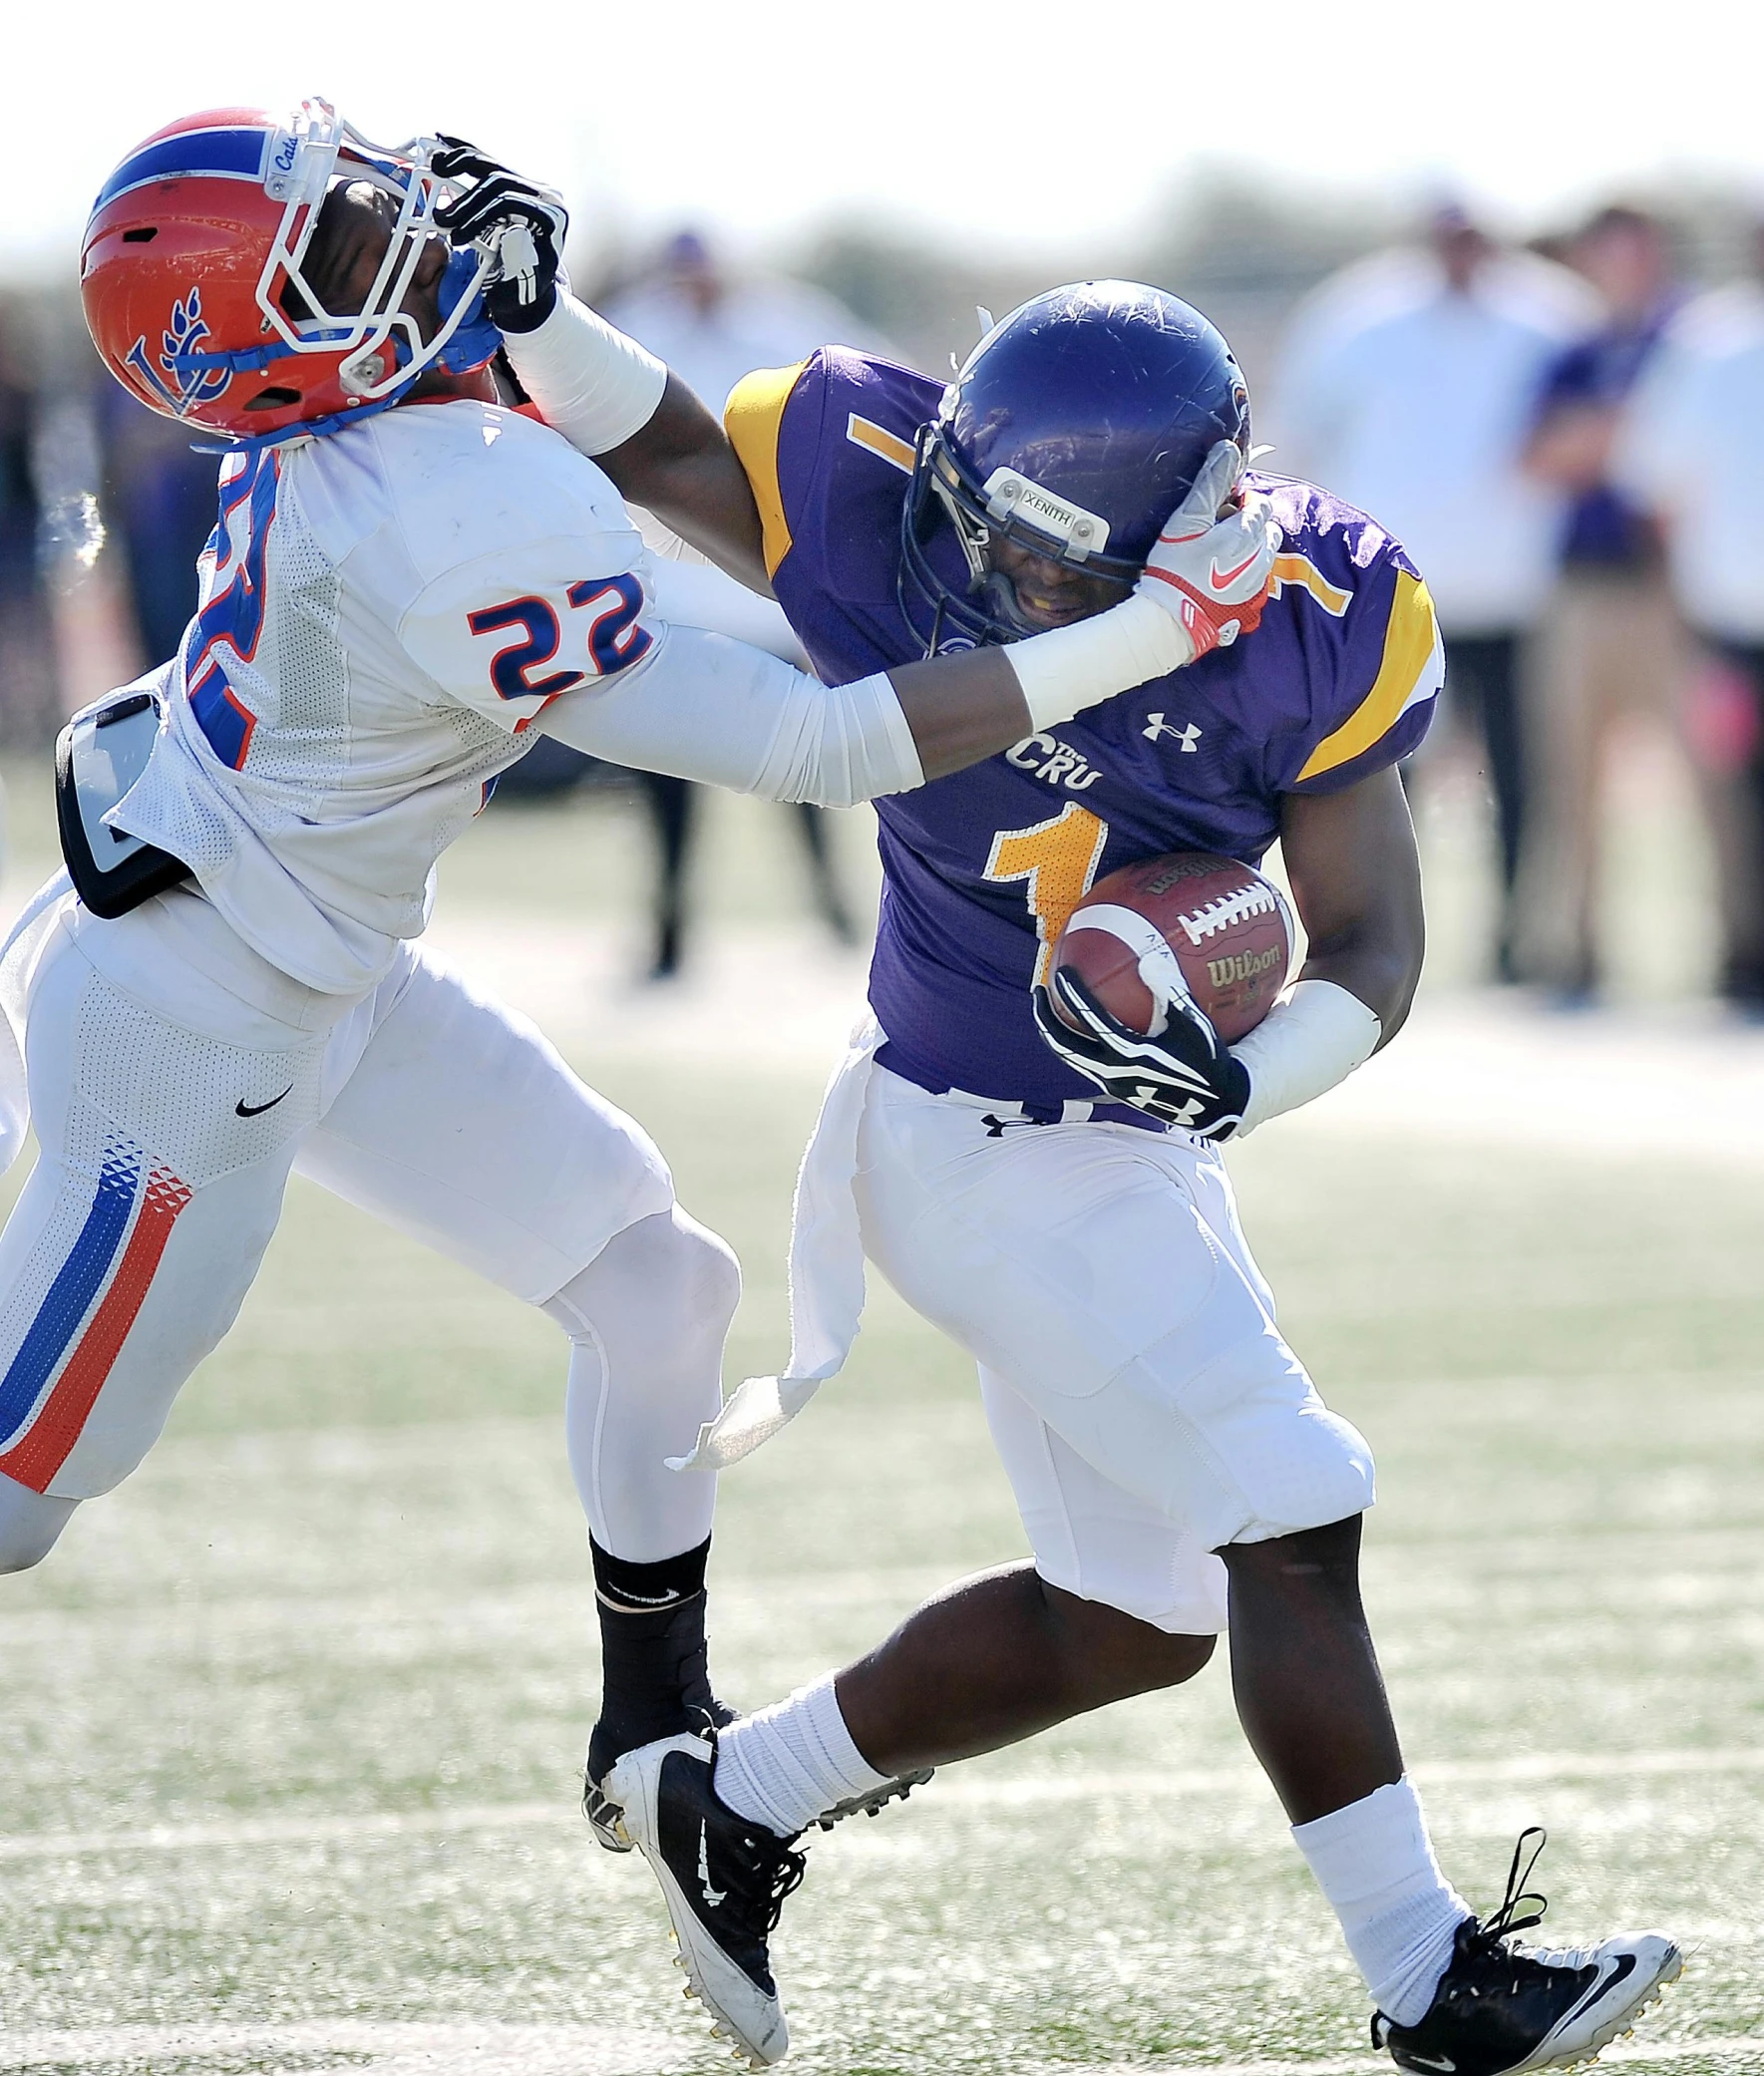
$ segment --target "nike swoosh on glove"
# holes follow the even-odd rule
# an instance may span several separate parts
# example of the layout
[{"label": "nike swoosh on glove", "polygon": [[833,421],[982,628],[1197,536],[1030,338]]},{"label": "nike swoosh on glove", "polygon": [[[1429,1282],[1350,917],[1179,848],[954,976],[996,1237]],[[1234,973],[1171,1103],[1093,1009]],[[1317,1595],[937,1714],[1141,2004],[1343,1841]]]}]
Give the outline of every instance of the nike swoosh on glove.
[{"label": "nike swoosh on glove", "polygon": [[1171,516],[1152,550],[1136,587],[1178,620],[1193,647],[1190,662],[1254,630],[1266,601],[1282,536],[1266,497],[1259,493],[1245,494],[1239,505],[1220,518],[1220,508],[1233,493],[1244,467],[1242,453],[1234,442],[1221,441],[1211,450],[1188,496]]},{"label": "nike swoosh on glove", "polygon": [[435,221],[456,248],[475,244],[496,254],[497,271],[485,292],[485,310],[500,331],[520,333],[537,329],[551,313],[555,303],[568,217],[558,190],[520,175],[460,139],[444,136],[431,164],[437,175],[452,182],[469,181],[464,191],[435,210]]},{"label": "nike swoosh on glove", "polygon": [[[1133,1106],[1169,1125],[1215,1141],[1229,1138],[1241,1120],[1249,1095],[1249,1071],[1230,1052],[1197,1004],[1179,999],[1170,1004],[1162,1033],[1144,1037],[1112,1016],[1071,968],[1055,968],[1047,983],[1032,990],[1033,1011],[1043,1040],[1067,1064],[1099,1085],[1109,1100]],[[1079,1024],[1075,1030],[1054,1011],[1052,995]]]}]

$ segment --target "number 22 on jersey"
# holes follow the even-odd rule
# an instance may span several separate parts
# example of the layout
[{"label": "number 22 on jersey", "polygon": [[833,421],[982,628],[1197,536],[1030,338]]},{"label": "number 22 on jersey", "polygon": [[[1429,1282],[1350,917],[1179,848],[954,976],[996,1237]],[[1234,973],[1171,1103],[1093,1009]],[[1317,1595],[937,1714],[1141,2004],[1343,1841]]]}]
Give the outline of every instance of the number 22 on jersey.
[{"label": "number 22 on jersey", "polygon": [[[556,659],[564,634],[555,606],[542,595],[527,595],[467,614],[468,626],[474,636],[507,634],[488,665],[492,686],[503,701],[536,698],[541,705],[516,723],[515,732],[522,733],[552,699],[586,681],[586,671],[567,667],[536,678],[531,675]],[[652,635],[637,622],[645,599],[639,578],[629,573],[568,585],[565,595],[571,613],[590,608],[583,644],[596,676],[609,676],[639,660],[652,646]]]},{"label": "number 22 on jersey", "polygon": [[1026,828],[995,835],[982,877],[991,882],[1027,881],[1025,893],[1041,945],[1035,972],[1035,983],[1045,983],[1052,948],[1064,926],[1090,888],[1108,841],[1108,826],[1096,814],[1072,802],[1058,816]]}]

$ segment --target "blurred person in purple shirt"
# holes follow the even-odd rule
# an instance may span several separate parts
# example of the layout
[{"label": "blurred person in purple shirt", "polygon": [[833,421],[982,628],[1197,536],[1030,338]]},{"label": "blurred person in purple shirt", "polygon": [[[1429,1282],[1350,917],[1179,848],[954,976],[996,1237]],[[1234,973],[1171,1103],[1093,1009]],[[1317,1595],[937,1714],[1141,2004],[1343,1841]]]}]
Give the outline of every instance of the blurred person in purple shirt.
[{"label": "blurred person in purple shirt", "polygon": [[153,413],[108,380],[98,398],[98,423],[105,471],[104,504],[106,523],[124,547],[129,593],[145,662],[152,667],[175,654],[197,604],[197,559],[215,525],[218,464],[214,452],[200,453],[192,443],[199,435]]},{"label": "blurred person in purple shirt", "polygon": [[1536,794],[1523,879],[1521,963],[1525,971],[1571,1005],[1592,1000],[1601,980],[1594,925],[1601,785],[1614,731],[1625,718],[1642,715],[1678,731],[1686,649],[1654,519],[1611,480],[1611,454],[1630,395],[1680,303],[1666,233],[1656,218],[1633,206],[1600,208],[1573,239],[1566,255],[1597,292],[1606,308],[1603,324],[1562,352],[1545,374],[1524,462],[1537,481],[1568,496],[1560,574],[1541,633],[1533,717]]}]

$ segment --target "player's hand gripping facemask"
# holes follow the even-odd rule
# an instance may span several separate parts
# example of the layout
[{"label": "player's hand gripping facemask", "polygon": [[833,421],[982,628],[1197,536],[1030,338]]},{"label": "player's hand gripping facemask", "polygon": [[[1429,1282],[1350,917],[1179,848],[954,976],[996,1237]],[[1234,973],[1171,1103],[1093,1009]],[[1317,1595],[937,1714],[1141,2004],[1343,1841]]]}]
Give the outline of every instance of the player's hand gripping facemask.
[{"label": "player's hand gripping facemask", "polygon": [[1256,629],[1267,597],[1282,537],[1266,496],[1246,493],[1235,508],[1221,515],[1221,508],[1234,491],[1245,465],[1238,445],[1223,439],[1211,450],[1193,488],[1165,523],[1135,587],[1139,594],[1151,597],[1179,621],[1194,648],[1190,661]]},{"label": "player's hand gripping facemask", "polygon": [[438,209],[435,220],[458,249],[473,245],[496,253],[496,271],[485,291],[485,308],[493,323],[504,333],[529,333],[544,323],[555,305],[568,219],[560,194],[548,185],[523,177],[462,140],[444,135],[432,163],[435,173],[452,183],[472,182],[464,191]]},{"label": "player's hand gripping facemask", "polygon": [[[1044,1041],[1069,1066],[1099,1085],[1109,1100],[1135,1107],[1164,1123],[1209,1139],[1227,1139],[1241,1121],[1249,1096],[1249,1076],[1194,1001],[1178,996],[1170,1002],[1162,1032],[1144,1037],[1111,1015],[1070,967],[1055,967],[1045,985],[1036,985],[1032,995],[1034,1015]],[[1050,991],[1056,994],[1068,1021],[1055,1011]]]}]

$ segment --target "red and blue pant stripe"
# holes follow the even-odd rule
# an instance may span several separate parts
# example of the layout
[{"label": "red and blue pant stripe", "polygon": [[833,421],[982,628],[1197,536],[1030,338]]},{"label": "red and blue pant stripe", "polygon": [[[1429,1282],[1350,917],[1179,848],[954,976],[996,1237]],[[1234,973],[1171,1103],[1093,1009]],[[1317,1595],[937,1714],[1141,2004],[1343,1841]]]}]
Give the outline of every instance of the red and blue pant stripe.
[{"label": "red and blue pant stripe", "polygon": [[90,1210],[0,1381],[0,1473],[34,1490],[45,1491],[77,1441],[139,1313],[179,1213],[190,1201],[190,1190],[166,1168],[150,1168],[139,1148],[114,1144],[107,1152]]}]

